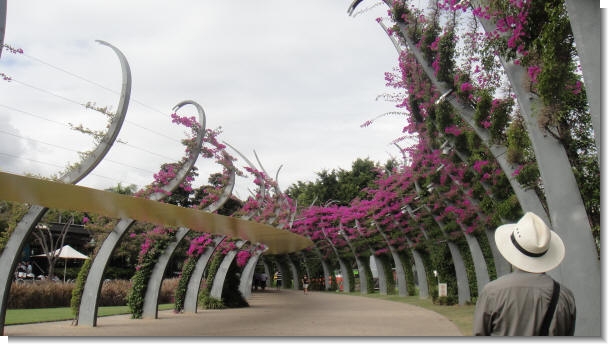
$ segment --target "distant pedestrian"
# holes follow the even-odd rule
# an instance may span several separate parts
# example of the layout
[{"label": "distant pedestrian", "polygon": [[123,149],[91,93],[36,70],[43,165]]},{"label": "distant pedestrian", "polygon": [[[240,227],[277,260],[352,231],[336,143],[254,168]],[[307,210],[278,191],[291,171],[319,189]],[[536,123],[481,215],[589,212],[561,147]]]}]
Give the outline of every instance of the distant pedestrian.
[{"label": "distant pedestrian", "polygon": [[305,296],[307,293],[308,295],[308,290],[310,282],[310,281],[307,275],[305,274],[302,279],[302,283]]},{"label": "distant pedestrian", "polygon": [[280,271],[276,271],[274,275],[274,279],[276,284],[276,289],[279,290],[280,290],[282,283],[282,275]]},{"label": "distant pedestrian", "polygon": [[260,274],[260,286],[262,290],[266,290],[265,289],[267,283],[268,277],[265,272],[264,272]]},{"label": "distant pedestrian", "polygon": [[474,315],[473,334],[484,336],[548,336],[572,336],[575,330],[576,312],[574,296],[569,289],[555,281],[545,273],[557,267],[565,256],[565,247],[560,237],[546,226],[542,219],[529,211],[515,224],[508,224],[498,227],[495,233],[495,241],[500,252],[513,267],[513,272],[486,284],[478,298]]},{"label": "distant pedestrian", "polygon": [[253,290],[257,290],[260,284],[260,277],[259,273],[254,273],[252,284],[253,285],[252,288]]}]

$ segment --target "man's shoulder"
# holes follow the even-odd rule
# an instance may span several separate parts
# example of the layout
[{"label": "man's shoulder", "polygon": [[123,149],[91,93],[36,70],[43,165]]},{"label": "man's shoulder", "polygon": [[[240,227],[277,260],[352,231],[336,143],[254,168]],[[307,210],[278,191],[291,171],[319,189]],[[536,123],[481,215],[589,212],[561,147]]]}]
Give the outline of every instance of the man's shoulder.
[{"label": "man's shoulder", "polygon": [[523,286],[528,285],[549,284],[552,278],[544,274],[532,273],[517,271],[502,276],[488,283],[485,288],[492,289],[498,289],[518,285]]}]

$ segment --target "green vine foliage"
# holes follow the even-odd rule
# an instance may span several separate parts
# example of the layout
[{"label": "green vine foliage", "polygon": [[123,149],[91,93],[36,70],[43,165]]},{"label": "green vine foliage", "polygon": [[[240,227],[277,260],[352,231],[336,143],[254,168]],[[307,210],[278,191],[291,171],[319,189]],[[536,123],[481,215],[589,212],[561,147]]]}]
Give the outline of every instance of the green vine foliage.
[{"label": "green vine foliage", "polygon": [[439,103],[436,107],[436,124],[437,130],[441,133],[445,133],[445,129],[449,126],[453,124],[453,120],[452,116],[454,112],[453,106],[447,101],[444,101]]},{"label": "green vine foliage", "polygon": [[493,98],[489,91],[485,90],[478,91],[478,101],[475,110],[473,118],[476,125],[480,127],[482,126],[482,121],[486,120],[489,118],[492,105],[492,100]]},{"label": "green vine foliage", "polygon": [[18,203],[6,201],[0,201],[0,251],[3,250],[8,240],[12,234],[16,227],[19,222],[28,211],[29,207],[25,204]]},{"label": "green vine foliage", "polygon": [[226,308],[221,300],[217,299],[210,296],[210,292],[216,275],[221,263],[225,256],[225,255],[217,251],[213,256],[210,266],[208,268],[207,276],[205,286],[201,291],[199,295],[199,303],[203,308],[208,309],[221,309]]},{"label": "green vine foliage", "polygon": [[502,101],[498,101],[493,110],[491,116],[491,124],[489,129],[490,133],[490,138],[493,143],[501,143],[505,141],[506,136],[505,132],[508,125],[509,119],[513,108],[514,102],[512,99]]},{"label": "green vine foliage", "polygon": [[473,234],[476,238],[478,242],[485,260],[488,272],[489,278],[490,280],[494,280],[498,277],[497,275],[496,268],[488,236],[486,231],[481,232],[474,232]]},{"label": "green vine foliage", "polygon": [[81,301],[85,283],[89,273],[93,258],[89,259],[86,259],[83,264],[79,272],[76,280],[74,289],[72,291],[72,295],[70,305],[73,315],[77,318],[79,313],[79,309]]},{"label": "green vine foliage", "polygon": [[435,54],[431,47],[432,43],[436,40],[439,35],[440,28],[437,22],[431,22],[430,24],[422,34],[421,42],[422,40],[421,49],[423,53],[425,59],[430,66],[434,60]]},{"label": "green vine foliage", "polygon": [[452,241],[457,245],[463,260],[469,282],[469,286],[471,298],[471,300],[474,304],[478,295],[477,278],[476,279],[475,267],[471,253],[467,242],[463,235],[462,235]]},{"label": "green vine foliage", "polygon": [[464,134],[459,135],[454,138],[454,146],[456,150],[463,153],[464,154],[469,155],[471,151],[470,148],[469,141],[468,136],[469,138],[469,133],[467,132],[462,133]]},{"label": "green vine foliage", "polygon": [[370,257],[368,256],[363,256],[365,257],[361,257],[361,259],[364,265],[365,272],[367,283],[367,293],[370,294],[374,292],[374,288],[373,277],[370,265]]},{"label": "green vine foliage", "polygon": [[495,209],[495,213],[498,217],[495,217],[496,221],[493,227],[497,227],[502,221],[501,219],[506,219],[512,222],[516,222],[523,214],[522,210],[516,195],[512,194],[507,198],[498,203]]},{"label": "green vine foliage", "polygon": [[447,31],[440,39],[439,43],[438,48],[439,69],[437,73],[437,79],[440,81],[446,82],[452,86],[454,80],[453,76],[455,64],[454,55],[456,44],[455,34],[453,28]]},{"label": "green vine foliage", "polygon": [[500,174],[496,176],[494,184],[490,188],[492,195],[496,201],[500,201],[505,200],[511,198],[515,195],[513,190],[510,186],[509,180],[504,173],[500,173]]},{"label": "green vine foliage", "polygon": [[463,87],[464,84],[471,84],[471,78],[470,74],[465,72],[457,71],[454,75],[453,88],[454,86],[454,93],[460,101],[466,104],[471,104],[470,97],[474,91],[468,87]]},{"label": "green vine foliage", "polygon": [[230,308],[237,308],[248,307],[249,305],[243,296],[239,289],[240,281],[239,275],[243,271],[237,266],[236,261],[233,261],[228,270],[225,281],[223,286],[222,295],[222,301],[225,307]]},{"label": "green vine foliage", "polygon": [[433,272],[431,255],[431,251],[425,241],[416,249],[421,259],[423,265],[425,268],[425,273],[427,281],[428,292],[431,296],[433,300],[437,297],[438,293],[437,279],[434,277]]},{"label": "green vine foliage", "polygon": [[413,118],[414,119],[416,123],[422,123],[424,120],[422,113],[420,109],[421,100],[419,98],[412,94],[411,93],[408,97],[411,111],[411,118]]},{"label": "green vine foliage", "polygon": [[381,261],[382,263],[386,279],[386,283],[387,293],[388,295],[392,295],[396,294],[396,285],[395,280],[393,275],[393,271],[392,267],[391,260],[388,255],[384,254],[377,256]]},{"label": "green vine foliage", "polygon": [[540,176],[540,172],[536,163],[531,163],[526,165],[525,165],[520,169],[519,173],[516,178],[518,182],[522,185],[526,187],[533,187],[537,186]]},{"label": "green vine foliage", "polygon": [[152,270],[152,266],[147,266],[140,268],[135,274],[132,279],[133,284],[131,289],[128,294],[127,299],[127,305],[131,313],[131,318],[136,319],[141,319],[143,315],[143,308],[145,293],[147,289],[147,283],[151,274]]},{"label": "green vine foliage", "polygon": [[189,257],[184,264],[182,268],[181,275],[178,285],[175,291],[174,304],[174,312],[183,312],[184,308],[186,291],[187,291],[187,287],[199,257]]},{"label": "green vine foliage", "polygon": [[411,252],[408,250],[404,250],[399,252],[399,257],[401,262],[404,269],[405,275],[406,285],[409,296],[416,296],[416,287],[414,281],[414,276],[412,266],[414,261]]},{"label": "green vine foliage", "polygon": [[549,2],[545,6],[545,11],[548,15],[548,20],[543,27],[537,42],[537,50],[540,54],[542,61],[542,69],[538,77],[537,89],[546,105],[555,104],[565,98],[565,92],[570,92],[566,87],[555,87],[555,85],[568,85],[572,79],[572,71],[570,67],[572,57],[575,53],[574,40],[567,12],[563,8],[563,2],[558,6],[551,7]]},{"label": "green vine foliage", "polygon": [[409,12],[408,8],[407,7],[405,1],[394,1],[392,6],[391,13],[391,17],[394,21],[398,23],[402,23],[405,22],[404,17],[406,17]]},{"label": "green vine foliage", "polygon": [[531,143],[527,133],[521,116],[516,116],[512,121],[507,131],[507,159],[510,163],[517,164],[522,164],[528,162],[531,149]]},{"label": "green vine foliage", "polygon": [[131,313],[131,317],[135,319],[141,319],[143,315],[143,308],[145,295],[147,288],[147,284],[152,273],[154,265],[155,265],[158,259],[168,245],[170,241],[174,236],[175,234],[157,238],[153,243],[152,246],[143,257],[138,269],[132,279],[133,284],[127,296],[127,305]]},{"label": "green vine foliage", "polygon": [[347,277],[349,281],[349,290],[347,291],[345,289],[345,292],[352,292],[355,290],[355,279],[354,275],[353,270],[352,268],[348,268],[352,266],[351,261],[350,263],[349,259],[346,259],[344,260],[347,267],[347,274],[348,276]]},{"label": "green vine foliage", "polygon": [[427,115],[425,119],[425,122],[427,131],[429,138],[435,138],[439,136],[438,131],[435,120],[436,118],[436,106],[432,106],[428,108]]},{"label": "green vine foliage", "polygon": [[[428,246],[429,253],[431,264],[427,267],[434,267],[438,274],[438,278],[441,283],[447,283],[448,289],[448,299],[447,304],[453,304],[457,301],[458,289],[454,265],[452,263],[452,256],[446,241],[446,243],[434,243]],[[434,277],[432,269],[429,269],[430,277],[429,281],[434,281],[429,283],[432,287],[430,288],[432,292],[433,301],[438,302],[437,278]]]}]

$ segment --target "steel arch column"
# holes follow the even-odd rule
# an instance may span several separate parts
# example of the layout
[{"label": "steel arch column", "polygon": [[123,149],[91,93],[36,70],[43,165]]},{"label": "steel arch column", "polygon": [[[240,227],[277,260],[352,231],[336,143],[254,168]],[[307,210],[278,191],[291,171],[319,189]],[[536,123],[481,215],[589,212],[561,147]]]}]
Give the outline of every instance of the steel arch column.
[{"label": "steel arch column", "polygon": [[198,296],[203,275],[210,258],[220,244],[227,236],[218,236],[213,239],[214,245],[206,247],[204,251],[198,260],[188,282],[184,304],[184,313],[197,313]]},{"label": "steel arch column", "polygon": [[418,281],[419,295],[420,298],[429,298],[429,289],[426,271],[423,260],[419,252],[415,249],[411,249],[411,252],[414,259],[414,264],[416,268],[416,272]]},{"label": "steel arch column", "polygon": [[[97,317],[99,297],[101,290],[103,274],[110,259],[117,246],[124,236],[130,227],[135,221],[126,218],[121,220],[113,230],[103,242],[99,251],[94,258],[84,286],[78,316],[78,325],[97,326]],[[149,196],[149,199],[158,201],[166,197],[167,193],[172,191],[182,183],[187,174],[192,168],[196,162],[202,147],[203,138],[206,128],[206,120],[204,111],[198,103],[189,100],[181,102],[174,107],[175,111],[184,105],[191,104],[197,108],[201,125],[197,134],[195,148],[190,154],[186,162],[178,171],[173,179],[163,186],[161,192],[156,192]]]},{"label": "steel arch column", "polygon": [[[63,183],[76,184],[92,171],[103,159],[109,151],[118,136],[126,115],[130,98],[131,88],[131,74],[129,65],[127,59],[117,48],[106,42],[100,41],[96,42],[110,47],[118,57],[121,65],[122,81],[121,93],[116,115],[112,120],[106,134],[92,152],[79,164],[73,169],[65,173],[60,179]],[[13,272],[20,257],[25,242],[36,225],[46,212],[48,208],[36,205],[32,205],[28,212],[17,225],[14,231],[9,238],[0,257],[0,294],[2,294],[2,303],[0,307],[0,332],[3,333],[5,321],[6,309],[6,305],[12,281]]]},{"label": "steel arch column", "polygon": [[387,244],[393,258],[395,265],[397,280],[399,296],[408,296],[407,284],[404,267],[398,252],[390,243],[386,235],[382,230],[378,224],[376,224],[376,227],[383,238]]},{"label": "steel arch column", "polygon": [[0,0],[0,58],[1,56],[4,45],[4,41],[6,25],[7,5],[7,0]]},{"label": "steel arch column", "polygon": [[378,277],[379,289],[379,293],[382,295],[386,295],[388,294],[387,285],[387,279],[384,266],[384,262],[377,256],[373,255],[369,258],[373,259],[374,263],[376,267]]},{"label": "steel arch column", "polygon": [[222,296],[223,287],[228,270],[240,248],[247,242],[240,240],[235,244],[238,249],[229,251],[222,261],[215,276],[212,287],[210,292],[210,296],[216,299],[221,300]]},{"label": "steel arch column", "polygon": [[158,301],[161,289],[164,273],[165,275],[166,268],[175,249],[186,234],[188,233],[189,229],[184,227],[180,227],[175,235],[174,239],[162,253],[154,266],[147,284],[146,292],[145,293],[142,314],[142,318],[154,319],[158,318]]},{"label": "steel arch column", "polygon": [[[293,284],[291,289],[298,290],[300,285],[299,280],[298,270],[296,266],[293,262],[289,254],[286,254],[286,259],[289,267],[291,271],[291,275],[293,280]],[[285,282],[285,275],[283,275],[283,282]]]},{"label": "steel arch column", "polygon": [[343,236],[352,252],[356,262],[358,268],[358,272],[360,285],[360,294],[367,294],[368,292],[366,265],[356,253],[347,235],[343,232],[341,232],[342,236]]},{"label": "steel arch column", "polygon": [[263,252],[262,250],[256,250],[253,256],[249,259],[242,272],[239,286],[239,290],[245,299],[251,297],[252,281],[255,273],[255,269],[260,258]]}]

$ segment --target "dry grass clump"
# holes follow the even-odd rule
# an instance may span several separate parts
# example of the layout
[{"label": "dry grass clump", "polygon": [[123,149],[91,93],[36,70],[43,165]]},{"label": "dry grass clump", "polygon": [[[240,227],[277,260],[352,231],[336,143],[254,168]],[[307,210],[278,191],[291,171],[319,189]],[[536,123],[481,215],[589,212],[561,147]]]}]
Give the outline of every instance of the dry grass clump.
[{"label": "dry grass clump", "polygon": [[[9,295],[7,309],[39,308],[70,307],[70,303],[72,295],[72,291],[75,287],[75,283],[67,283],[43,281],[37,281],[34,283],[29,282],[23,283],[13,283]],[[131,286],[131,282],[127,280],[107,280],[102,285],[99,306],[122,306],[126,305],[126,298]],[[178,277],[163,280],[159,297],[159,304],[164,303],[174,303],[174,294],[179,281]]]},{"label": "dry grass clump", "polygon": [[159,304],[168,303],[173,303],[174,301],[175,290],[176,290],[179,282],[179,278],[172,278],[168,279],[164,279],[162,283],[158,302]]},{"label": "dry grass clump", "polygon": [[9,295],[7,309],[30,308],[40,308],[63,307],[70,305],[72,290],[75,284],[69,283],[62,283],[46,281],[39,282],[13,283]]},{"label": "dry grass clump", "polygon": [[126,305],[126,298],[129,291],[131,287],[131,282],[127,280],[106,280],[102,285],[101,294],[99,302],[99,306],[121,306]]}]

